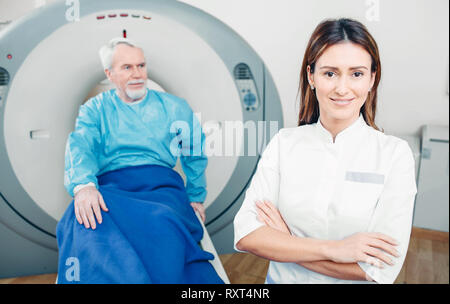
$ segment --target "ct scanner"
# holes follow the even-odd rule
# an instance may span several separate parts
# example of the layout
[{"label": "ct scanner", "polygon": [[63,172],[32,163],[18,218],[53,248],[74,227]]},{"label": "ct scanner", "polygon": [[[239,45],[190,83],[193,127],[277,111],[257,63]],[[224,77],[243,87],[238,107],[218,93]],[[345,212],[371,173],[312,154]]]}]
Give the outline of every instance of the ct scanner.
[{"label": "ct scanner", "polygon": [[[223,139],[221,143],[223,150],[231,145],[236,153],[210,156],[206,174],[208,187],[206,227],[218,253],[233,253],[233,219],[243,200],[245,191],[256,168],[260,152],[273,134],[268,128],[274,124],[262,124],[257,122],[276,122],[279,128],[283,126],[283,121],[279,96],[271,76],[261,59],[241,37],[220,21],[198,9],[174,0],[79,0],[79,20],[68,20],[67,16],[72,8],[61,1],[40,8],[9,26],[0,33],[0,277],[6,277],[55,272],[57,264],[56,225],[71,199],[63,187],[65,141],[72,130],[79,107],[98,84],[105,78],[98,55],[98,49],[113,37],[125,35],[142,46],[146,55],[149,78],[166,91],[186,99],[196,113],[200,113],[200,119],[207,135]],[[231,138],[224,136],[226,122],[254,122],[256,126],[264,126],[257,142],[256,155],[247,155],[241,151],[247,150],[248,132],[238,133]]]}]

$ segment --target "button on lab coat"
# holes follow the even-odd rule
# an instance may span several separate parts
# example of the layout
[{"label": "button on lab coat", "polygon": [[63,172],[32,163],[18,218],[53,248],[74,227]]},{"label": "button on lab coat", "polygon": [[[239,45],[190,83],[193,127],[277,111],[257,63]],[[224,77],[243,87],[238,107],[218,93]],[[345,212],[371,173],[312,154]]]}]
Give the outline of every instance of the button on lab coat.
[{"label": "button on lab coat", "polygon": [[[361,115],[357,121],[337,135],[334,143],[331,135],[320,122],[293,128],[281,129],[272,139],[264,151],[240,209],[234,220],[235,244],[242,238],[263,225],[257,218],[255,201],[265,199],[271,201],[279,210],[292,234],[299,237],[307,237],[326,240],[340,240],[359,232],[379,232],[390,236],[400,243],[396,248],[402,256],[392,258],[396,265],[385,265],[384,270],[363,262],[358,262],[359,266],[373,279],[379,283],[393,283],[400,271],[407,252],[411,230],[414,202],[416,191],[414,158],[407,142],[393,136],[389,136],[368,126]],[[282,263],[271,261],[266,279],[267,283],[360,283],[364,281],[340,280],[311,271],[295,263]]]}]

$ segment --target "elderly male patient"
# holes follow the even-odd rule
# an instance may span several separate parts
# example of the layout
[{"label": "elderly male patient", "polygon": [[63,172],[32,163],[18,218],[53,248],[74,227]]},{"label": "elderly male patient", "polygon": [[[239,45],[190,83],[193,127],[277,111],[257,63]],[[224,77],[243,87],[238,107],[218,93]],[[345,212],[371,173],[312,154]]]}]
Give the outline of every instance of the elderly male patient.
[{"label": "elderly male patient", "polygon": [[[59,250],[58,283],[223,283],[209,262],[213,255],[201,249],[198,244],[203,235],[202,227],[195,214],[195,209],[205,221],[205,212],[202,203],[206,196],[205,169],[207,165],[207,158],[203,152],[204,138],[200,125],[186,101],[169,94],[146,89],[147,71],[143,50],[128,39],[116,38],[100,49],[100,55],[106,76],[117,87],[93,97],[80,107],[74,130],[68,137],[65,155],[65,172],[64,183],[67,190],[74,198],[57,226],[57,238]],[[186,179],[186,186],[178,173],[173,170],[179,156]]]}]

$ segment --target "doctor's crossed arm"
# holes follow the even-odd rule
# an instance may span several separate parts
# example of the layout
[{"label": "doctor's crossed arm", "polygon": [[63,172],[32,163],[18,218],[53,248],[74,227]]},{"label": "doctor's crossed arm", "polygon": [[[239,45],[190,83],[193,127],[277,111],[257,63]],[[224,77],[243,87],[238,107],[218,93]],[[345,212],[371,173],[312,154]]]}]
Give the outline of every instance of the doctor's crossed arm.
[{"label": "doctor's crossed arm", "polygon": [[[376,257],[389,265],[393,265],[393,260],[386,255],[376,250],[375,244],[379,243],[379,247],[394,256],[400,256],[394,247],[388,245],[399,245],[394,239],[386,235],[379,233],[357,233],[343,240],[331,242],[326,246],[326,250],[330,252],[328,255],[333,260],[323,260],[298,262],[298,264],[308,269],[334,278],[346,280],[365,280],[374,281],[371,277],[364,272],[359,265],[353,261],[358,260],[366,260],[368,264],[378,267],[384,267],[380,262],[372,257]],[[290,231],[277,208],[270,201],[256,202],[258,217],[260,221],[264,222],[266,226],[290,235]],[[330,253],[334,250],[336,253]]]},{"label": "doctor's crossed arm", "polygon": [[[266,224],[244,238],[236,245],[237,249],[251,252],[259,256],[275,261],[296,263],[311,270],[334,278],[346,280],[373,280],[371,276],[366,274],[356,262],[362,262],[371,267],[379,267],[384,268],[383,264],[378,262],[374,257],[390,265],[394,265],[391,258],[378,249],[382,250],[398,257],[398,253],[394,246],[398,245],[397,241],[386,235],[379,233],[358,233],[339,241],[316,240],[309,238],[299,238],[291,235],[288,227],[284,222],[278,210],[268,201],[256,203],[257,207],[258,219]],[[262,246],[265,239],[271,239],[270,243],[266,241],[266,246]]]}]

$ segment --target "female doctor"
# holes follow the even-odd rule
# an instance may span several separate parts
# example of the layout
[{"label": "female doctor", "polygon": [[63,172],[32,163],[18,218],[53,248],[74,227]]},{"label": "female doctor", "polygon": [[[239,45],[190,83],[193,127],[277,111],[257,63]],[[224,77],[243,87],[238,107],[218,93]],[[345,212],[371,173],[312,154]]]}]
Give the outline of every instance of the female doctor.
[{"label": "female doctor", "polygon": [[381,66],[377,44],[365,27],[359,22],[349,19],[325,20],[316,28],[307,46],[300,74],[300,106],[298,127],[281,129],[272,139],[264,151],[255,174],[248,189],[242,206],[234,219],[235,239],[235,249],[250,252],[271,261],[265,283],[351,283],[364,282],[393,283],[401,270],[408,247],[411,229],[414,199],[416,192],[414,161],[411,150],[404,140],[383,134],[375,124],[377,89],[381,74]]}]

